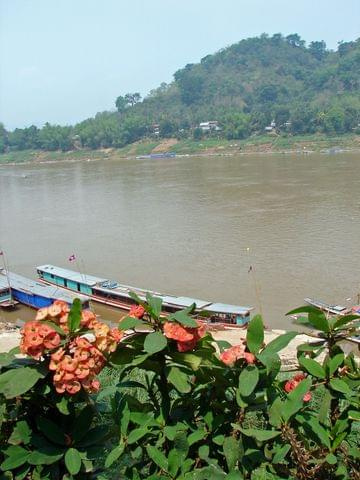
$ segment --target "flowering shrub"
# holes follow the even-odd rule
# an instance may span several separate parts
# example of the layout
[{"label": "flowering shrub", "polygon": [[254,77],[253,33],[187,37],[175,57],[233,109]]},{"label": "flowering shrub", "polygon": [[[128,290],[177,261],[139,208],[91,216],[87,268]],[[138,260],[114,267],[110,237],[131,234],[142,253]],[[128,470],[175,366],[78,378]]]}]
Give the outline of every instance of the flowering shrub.
[{"label": "flowering shrub", "polygon": [[[359,426],[359,369],[353,353],[345,354],[341,347],[343,340],[356,332],[358,316],[326,318],[324,314],[308,306],[294,312],[307,314],[299,320],[311,329],[315,341],[298,346],[298,367],[290,373],[282,372],[279,353],[298,333],[288,332],[265,345],[263,324],[260,316],[254,317],[248,326],[246,340],[234,346],[222,341],[215,341],[204,324],[193,318],[193,307],[165,316],[161,312],[161,300],[150,296],[145,303],[133,293],[137,304],[114,330],[99,321],[91,312],[81,312],[79,302],[75,302],[71,310],[61,303],[38,312],[35,321],[24,325],[20,349],[28,356],[19,360],[13,351],[0,357],[3,370],[0,375],[2,468],[5,478],[58,479],[83,478],[148,480],[163,479],[195,480],[208,479],[301,479],[358,479],[359,459],[356,430]],[[105,366],[113,382],[101,389],[98,377]]]}]

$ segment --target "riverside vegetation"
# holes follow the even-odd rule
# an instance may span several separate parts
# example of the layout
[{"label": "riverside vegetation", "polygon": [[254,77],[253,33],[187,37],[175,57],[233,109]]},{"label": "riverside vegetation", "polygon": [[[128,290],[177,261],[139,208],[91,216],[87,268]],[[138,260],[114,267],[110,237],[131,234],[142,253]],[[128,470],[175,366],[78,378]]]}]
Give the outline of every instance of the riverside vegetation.
[{"label": "riverside vegetation", "polygon": [[[328,50],[324,41],[313,41],[307,46],[297,33],[285,37],[280,34],[270,36],[264,34],[259,37],[246,39],[201,59],[200,63],[188,65],[174,73],[174,81],[151,91],[143,101],[138,93],[128,93],[115,99],[117,112],[102,112],[73,126],[46,125],[40,129],[33,125],[27,128],[18,128],[10,133],[0,124],[0,152],[7,152],[39,149],[46,151],[109,148],[123,148],[139,140],[160,138],[194,139],[198,142],[209,137],[214,140],[238,140],[264,134],[264,129],[274,121],[276,126],[272,134],[286,136],[321,133],[327,136],[360,133],[360,39],[349,42],[340,42],[336,51]],[[205,122],[213,119],[219,122],[221,131],[204,132],[198,127],[200,122]]]},{"label": "riverside vegetation", "polygon": [[223,341],[215,341],[205,326],[192,318],[192,307],[163,318],[161,314],[161,300],[148,295],[146,304],[133,294],[138,303],[115,329],[98,321],[92,312],[81,311],[80,301],[75,300],[71,310],[62,301],[38,312],[34,321],[23,326],[20,350],[25,356],[18,358],[19,348],[0,356],[1,479],[120,479],[147,480],[288,479],[359,479],[359,401],[360,371],[353,354],[345,354],[340,343],[358,330],[360,317],[352,315],[330,318],[312,307],[303,307],[291,312],[304,315],[297,320],[312,329],[314,342],[298,346],[298,371],[283,373],[278,354],[298,333],[288,331],[265,346],[263,322],[260,316],[255,316],[248,325],[246,342],[233,346]]}]

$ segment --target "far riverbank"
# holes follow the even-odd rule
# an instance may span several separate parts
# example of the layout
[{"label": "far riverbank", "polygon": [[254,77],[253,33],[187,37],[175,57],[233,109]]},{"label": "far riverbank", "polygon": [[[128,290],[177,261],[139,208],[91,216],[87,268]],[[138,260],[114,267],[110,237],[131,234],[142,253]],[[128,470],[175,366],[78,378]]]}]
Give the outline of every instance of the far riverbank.
[{"label": "far riverbank", "polygon": [[131,158],[157,153],[173,152],[177,155],[190,155],[195,156],[204,155],[208,156],[213,155],[269,154],[290,153],[304,155],[314,153],[334,154],[348,152],[360,152],[360,135],[355,134],[336,136],[328,136],[316,134],[303,136],[277,136],[267,135],[252,137],[242,140],[228,140],[212,138],[197,141],[193,140],[178,140],[174,138],[157,140],[151,139],[139,141],[122,148],[112,148],[93,150],[80,149],[66,152],[58,151],[24,150],[0,154],[0,164],[43,163],[65,161],[87,161],[104,159]]}]

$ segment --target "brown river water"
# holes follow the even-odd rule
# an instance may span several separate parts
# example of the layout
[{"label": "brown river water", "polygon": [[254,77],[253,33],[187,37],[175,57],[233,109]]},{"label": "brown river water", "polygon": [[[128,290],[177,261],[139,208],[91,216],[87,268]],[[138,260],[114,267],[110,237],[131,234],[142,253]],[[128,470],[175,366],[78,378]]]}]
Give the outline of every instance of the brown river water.
[{"label": "brown river water", "polygon": [[[284,315],[289,309],[302,305],[304,296],[312,296],[326,301],[348,305],[356,303],[360,287],[360,154],[347,153],[332,155],[262,155],[189,157],[165,159],[128,159],[0,166],[0,248],[6,252],[11,271],[36,278],[35,266],[49,263],[116,280],[127,284],[173,294],[186,295],[207,300],[253,306],[262,313],[267,326],[277,328],[289,328],[290,320]],[[0,320],[29,319],[34,314],[30,309],[22,307],[11,313],[0,312]],[[102,317],[115,320],[120,316],[118,311],[96,307]],[[68,263],[68,256],[74,253],[78,256],[77,266]]]}]

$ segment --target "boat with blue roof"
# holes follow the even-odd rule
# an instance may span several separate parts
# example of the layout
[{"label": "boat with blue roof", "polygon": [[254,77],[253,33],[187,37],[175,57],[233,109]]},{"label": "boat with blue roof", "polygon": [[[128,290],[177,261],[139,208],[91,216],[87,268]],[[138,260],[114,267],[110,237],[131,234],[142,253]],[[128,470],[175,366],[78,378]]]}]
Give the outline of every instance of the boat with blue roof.
[{"label": "boat with blue roof", "polygon": [[37,267],[37,273],[40,281],[49,284],[54,285],[89,296],[93,300],[106,305],[124,310],[128,310],[136,303],[129,293],[135,292],[142,300],[146,301],[146,294],[149,293],[155,297],[161,298],[162,302],[162,308],[165,313],[173,313],[196,304],[195,313],[212,322],[224,323],[241,326],[246,325],[250,319],[250,313],[253,307],[233,305],[221,303],[215,303],[203,300],[182,296],[176,296],[163,294],[159,292],[151,291],[119,283],[108,279],[82,273],[48,264]]},{"label": "boat with blue roof", "polygon": [[0,271],[0,282],[8,281],[8,287],[10,288],[13,299],[18,302],[33,308],[37,309],[50,306],[55,300],[61,300],[70,305],[72,304],[75,298],[79,298],[84,309],[89,308],[89,297],[85,295],[72,293],[55,285],[47,285],[41,282],[30,279],[6,270],[3,267]]},{"label": "boat with blue roof", "polygon": [[12,295],[10,286],[8,281],[6,278],[0,277],[0,308],[9,309],[14,308],[18,303],[13,297]]}]

